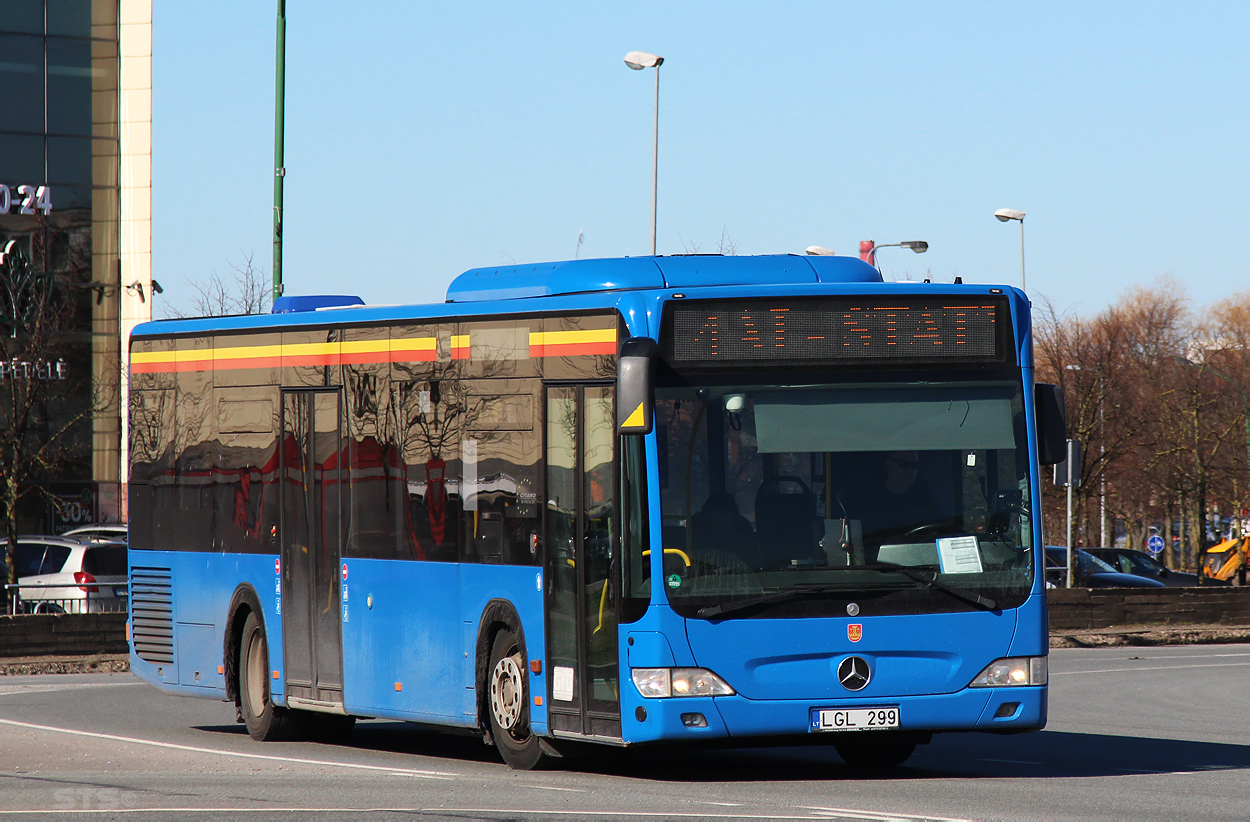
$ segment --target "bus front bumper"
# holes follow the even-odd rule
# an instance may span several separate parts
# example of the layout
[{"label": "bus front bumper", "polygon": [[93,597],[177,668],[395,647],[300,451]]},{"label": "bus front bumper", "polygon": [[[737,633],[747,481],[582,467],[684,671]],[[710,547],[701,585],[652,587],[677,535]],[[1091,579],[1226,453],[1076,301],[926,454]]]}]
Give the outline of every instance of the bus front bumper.
[{"label": "bus front bumper", "polygon": [[623,710],[623,735],[628,744],[655,741],[738,739],[744,741],[752,737],[794,737],[795,743],[812,742],[835,733],[869,733],[873,731],[813,731],[812,710],[860,708],[898,708],[899,716],[898,730],[922,732],[967,731],[1010,733],[1038,730],[1045,726],[1047,711],[1047,687],[1008,687],[1004,688],[967,688],[951,694],[864,699],[812,700],[751,700],[739,695],[719,697],[642,699],[631,709]]}]

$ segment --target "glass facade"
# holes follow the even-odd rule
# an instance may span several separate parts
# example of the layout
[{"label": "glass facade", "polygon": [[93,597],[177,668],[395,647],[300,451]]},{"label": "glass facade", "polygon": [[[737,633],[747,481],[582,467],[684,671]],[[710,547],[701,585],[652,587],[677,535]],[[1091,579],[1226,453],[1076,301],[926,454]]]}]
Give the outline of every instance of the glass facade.
[{"label": "glass facade", "polygon": [[[39,284],[48,304],[62,308],[69,321],[42,345],[40,357],[66,362],[65,378],[46,390],[43,438],[68,430],[53,466],[44,478],[59,497],[76,501],[73,510],[49,505],[43,496],[28,496],[18,522],[23,531],[65,530],[77,519],[97,520],[117,517],[98,510],[100,496],[116,499],[120,440],[118,406],[120,271],[118,218],[119,202],[119,0],[4,0],[0,7],[0,249],[9,251],[0,267],[0,283],[12,293],[18,273],[11,261],[21,258],[24,277]],[[19,335],[11,334],[11,353],[21,354]],[[15,390],[12,376],[0,383],[0,393]]]}]

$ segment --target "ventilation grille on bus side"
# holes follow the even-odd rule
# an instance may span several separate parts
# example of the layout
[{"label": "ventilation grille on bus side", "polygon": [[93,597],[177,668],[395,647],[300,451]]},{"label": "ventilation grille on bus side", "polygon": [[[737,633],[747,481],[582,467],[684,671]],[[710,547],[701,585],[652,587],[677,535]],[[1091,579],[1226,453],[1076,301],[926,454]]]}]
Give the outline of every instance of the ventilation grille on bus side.
[{"label": "ventilation grille on bus side", "polygon": [[170,569],[131,567],[131,632],[135,653],[139,658],[151,663],[173,663],[173,619]]}]

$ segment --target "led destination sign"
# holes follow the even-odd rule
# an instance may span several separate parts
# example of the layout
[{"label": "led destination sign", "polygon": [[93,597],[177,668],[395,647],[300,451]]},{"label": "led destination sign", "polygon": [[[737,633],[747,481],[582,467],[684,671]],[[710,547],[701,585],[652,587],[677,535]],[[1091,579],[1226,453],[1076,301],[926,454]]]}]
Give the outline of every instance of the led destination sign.
[{"label": "led destination sign", "polygon": [[816,362],[866,363],[898,360],[903,362],[1002,363],[1008,354],[1005,339],[1008,319],[1006,299],[996,297],[881,297],[818,298],[738,301],[702,301],[668,305],[667,332],[669,362],[692,365],[716,363],[737,364],[768,362],[793,365]]}]

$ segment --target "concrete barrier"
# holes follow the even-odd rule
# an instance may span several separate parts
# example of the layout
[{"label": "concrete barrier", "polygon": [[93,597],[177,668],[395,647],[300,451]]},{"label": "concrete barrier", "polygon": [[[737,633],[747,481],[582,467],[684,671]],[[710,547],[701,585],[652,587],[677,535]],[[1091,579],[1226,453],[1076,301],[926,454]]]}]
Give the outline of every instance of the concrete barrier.
[{"label": "concrete barrier", "polygon": [[126,613],[122,613],[30,615],[0,617],[0,659],[8,659],[43,656],[88,656],[106,654],[126,654],[128,650],[125,634]]},{"label": "concrete barrier", "polygon": [[1197,587],[1150,589],[1112,588],[1094,589],[1077,588],[1047,590],[1050,630],[1074,630],[1146,625],[1250,625],[1250,587],[1202,586]]}]

